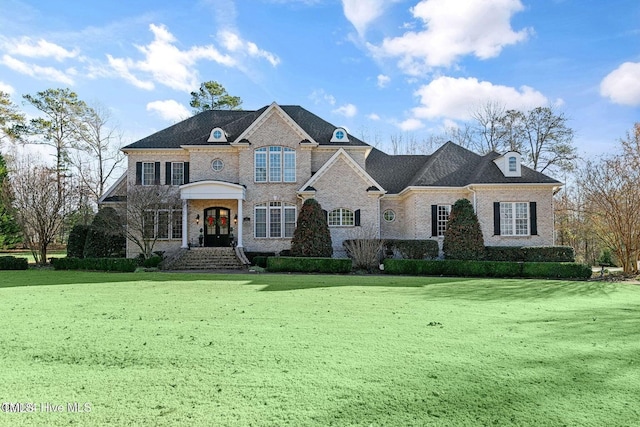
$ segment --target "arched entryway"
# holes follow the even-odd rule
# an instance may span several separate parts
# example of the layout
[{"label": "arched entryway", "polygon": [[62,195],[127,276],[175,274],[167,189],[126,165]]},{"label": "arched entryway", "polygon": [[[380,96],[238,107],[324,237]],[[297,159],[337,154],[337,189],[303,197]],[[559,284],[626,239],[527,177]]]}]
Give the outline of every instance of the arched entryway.
[{"label": "arched entryway", "polygon": [[223,247],[232,245],[231,244],[230,210],[223,207],[209,207],[204,210],[204,239],[203,243],[205,247]]}]

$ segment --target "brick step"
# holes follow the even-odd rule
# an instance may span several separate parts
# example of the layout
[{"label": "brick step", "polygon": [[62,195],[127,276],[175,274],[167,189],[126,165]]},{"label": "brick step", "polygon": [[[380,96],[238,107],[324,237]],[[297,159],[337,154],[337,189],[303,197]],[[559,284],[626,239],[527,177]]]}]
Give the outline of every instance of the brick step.
[{"label": "brick step", "polygon": [[237,270],[246,268],[236,255],[234,248],[224,247],[226,248],[193,248],[187,251],[183,251],[166,266],[167,269],[176,270]]}]

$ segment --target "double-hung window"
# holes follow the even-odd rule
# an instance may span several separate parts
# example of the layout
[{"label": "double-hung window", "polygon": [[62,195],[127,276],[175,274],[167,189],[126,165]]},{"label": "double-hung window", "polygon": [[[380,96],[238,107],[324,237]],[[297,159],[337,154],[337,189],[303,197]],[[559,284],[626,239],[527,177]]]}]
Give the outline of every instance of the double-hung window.
[{"label": "double-hung window", "polygon": [[254,173],[256,182],[296,182],[296,163],[295,150],[286,147],[274,146],[257,148],[254,153]]},{"label": "double-hung window", "polygon": [[529,202],[500,202],[500,234],[506,236],[526,236],[530,234],[529,225]]},{"label": "double-hung window", "polygon": [[145,211],[143,219],[143,223],[144,239],[182,239],[182,210],[177,210],[163,209],[156,211]]},{"label": "double-hung window", "polygon": [[142,170],[141,185],[155,185],[155,178],[156,174],[155,169],[155,162],[142,162]]},{"label": "double-hung window", "polygon": [[295,229],[296,213],[296,209],[295,205],[279,202],[269,202],[260,204],[255,206],[255,216],[254,234],[256,238],[292,238]]},{"label": "double-hung window", "polygon": [[436,218],[437,223],[436,228],[437,236],[444,236],[446,228],[449,218],[451,207],[450,205],[437,205],[437,220]]},{"label": "double-hung window", "polygon": [[184,162],[171,162],[171,185],[177,186],[185,184],[185,179]]}]

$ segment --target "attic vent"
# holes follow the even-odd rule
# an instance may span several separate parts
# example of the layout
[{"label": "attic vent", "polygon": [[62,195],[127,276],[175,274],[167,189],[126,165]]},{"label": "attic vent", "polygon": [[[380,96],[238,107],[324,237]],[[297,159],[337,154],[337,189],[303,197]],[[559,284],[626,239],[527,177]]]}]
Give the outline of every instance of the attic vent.
[{"label": "attic vent", "polygon": [[207,142],[227,142],[227,135],[221,128],[217,127],[211,131],[210,136]]},{"label": "attic vent", "polygon": [[336,128],[334,131],[331,139],[330,142],[334,142],[343,143],[349,142],[347,131],[343,128]]}]

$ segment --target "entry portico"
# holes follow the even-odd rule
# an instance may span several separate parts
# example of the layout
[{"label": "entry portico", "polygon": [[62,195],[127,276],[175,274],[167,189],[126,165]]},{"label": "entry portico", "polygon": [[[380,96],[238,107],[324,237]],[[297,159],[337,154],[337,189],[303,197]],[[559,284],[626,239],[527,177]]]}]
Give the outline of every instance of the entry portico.
[{"label": "entry portico", "polygon": [[[190,213],[200,219],[200,212],[190,212],[189,204],[189,200],[208,200],[213,203],[217,200],[236,200],[237,204],[236,213],[232,215],[230,213],[223,217],[215,216],[209,216],[209,226],[213,226],[215,221],[222,221],[222,225],[230,226],[229,222],[231,218],[237,218],[237,229],[236,234],[238,247],[243,247],[243,201],[245,200],[246,190],[243,185],[222,181],[207,180],[189,183],[180,186],[180,198],[182,202],[182,248],[188,248],[189,224]],[[203,224],[206,224],[207,219],[204,214],[202,216]]]}]

